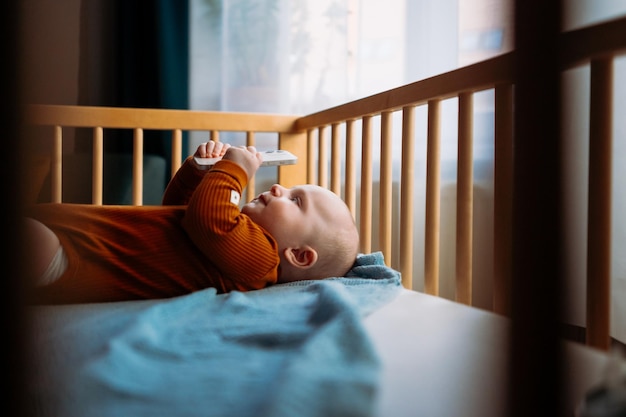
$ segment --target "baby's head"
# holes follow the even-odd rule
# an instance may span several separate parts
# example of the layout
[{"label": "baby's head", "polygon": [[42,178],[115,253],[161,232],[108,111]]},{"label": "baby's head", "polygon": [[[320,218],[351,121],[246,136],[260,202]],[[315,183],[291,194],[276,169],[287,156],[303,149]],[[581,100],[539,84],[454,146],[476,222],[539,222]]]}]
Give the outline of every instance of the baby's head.
[{"label": "baby's head", "polygon": [[352,266],[356,258],[359,240],[358,232],[353,218],[347,206],[336,194],[324,188],[314,185],[303,185],[288,189],[276,184],[268,191],[263,193],[242,208],[242,212],[269,232],[277,241],[281,262],[279,282],[285,282],[309,279],[319,279],[335,276],[344,276]]}]

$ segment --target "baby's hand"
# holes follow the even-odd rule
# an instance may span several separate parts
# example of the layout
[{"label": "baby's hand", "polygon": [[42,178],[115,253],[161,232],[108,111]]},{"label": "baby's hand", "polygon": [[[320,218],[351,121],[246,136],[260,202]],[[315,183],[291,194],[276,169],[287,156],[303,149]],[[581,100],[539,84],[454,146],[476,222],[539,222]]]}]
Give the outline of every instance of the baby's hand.
[{"label": "baby's hand", "polygon": [[262,157],[261,153],[257,152],[256,148],[252,146],[246,147],[242,146],[240,147],[229,147],[223,157],[222,160],[229,160],[241,166],[246,172],[249,179],[253,177],[260,166],[262,162]]},{"label": "baby's hand", "polygon": [[211,158],[222,157],[230,147],[231,145],[226,143],[220,142],[211,141],[200,144],[194,154],[195,157],[207,158]]}]

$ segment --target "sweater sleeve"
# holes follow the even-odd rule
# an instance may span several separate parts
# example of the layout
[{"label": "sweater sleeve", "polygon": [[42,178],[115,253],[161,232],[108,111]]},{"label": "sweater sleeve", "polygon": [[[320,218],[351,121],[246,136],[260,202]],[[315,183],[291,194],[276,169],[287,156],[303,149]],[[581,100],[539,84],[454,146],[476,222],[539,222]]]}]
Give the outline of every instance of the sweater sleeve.
[{"label": "sweater sleeve", "polygon": [[173,178],[169,182],[163,195],[162,202],[163,205],[187,205],[194,191],[208,171],[197,169],[193,164],[192,160],[193,156],[189,156],[177,171]]},{"label": "sweater sleeve", "polygon": [[247,184],[246,172],[239,165],[227,160],[218,162],[204,177],[190,199],[183,221],[183,227],[194,243],[217,267],[228,282],[224,283],[228,290],[248,290],[262,288],[277,281],[279,259],[277,251],[277,243],[268,233],[240,211],[238,203],[242,192]]}]

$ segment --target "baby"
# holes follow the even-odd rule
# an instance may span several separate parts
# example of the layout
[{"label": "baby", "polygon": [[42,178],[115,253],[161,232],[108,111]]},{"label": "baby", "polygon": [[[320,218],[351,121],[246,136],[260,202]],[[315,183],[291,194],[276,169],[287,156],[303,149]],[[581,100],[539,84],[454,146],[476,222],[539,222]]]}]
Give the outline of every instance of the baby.
[{"label": "baby", "polygon": [[[188,157],[167,186],[161,206],[100,206],[77,204],[38,204],[26,210],[25,244],[32,260],[25,265],[35,284],[33,292],[33,303],[79,303],[174,297],[213,286],[220,293],[261,289],[273,284],[346,275],[356,259],[359,238],[354,219],[344,202],[331,191],[310,184],[287,189],[277,184],[239,209],[239,200],[242,192],[261,164],[263,156],[253,147],[232,147],[227,144],[210,141],[199,146],[194,155]],[[223,157],[210,171],[199,169],[192,157]]]}]

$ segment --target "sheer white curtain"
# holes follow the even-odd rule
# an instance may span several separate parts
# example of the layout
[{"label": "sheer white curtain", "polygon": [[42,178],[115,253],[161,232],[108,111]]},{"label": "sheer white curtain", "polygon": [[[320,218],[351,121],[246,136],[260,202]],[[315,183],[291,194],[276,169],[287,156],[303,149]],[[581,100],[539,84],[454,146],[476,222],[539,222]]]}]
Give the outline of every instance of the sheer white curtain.
[{"label": "sheer white curtain", "polygon": [[192,108],[248,111],[308,113],[454,69],[508,50],[512,42],[509,24],[511,0],[389,0],[385,2],[370,0],[191,0]]},{"label": "sheer white curtain", "polygon": [[191,38],[194,63],[191,76],[194,83],[192,105],[196,108],[202,108],[245,111],[308,113],[405,83],[406,9],[405,0],[391,0],[384,2],[366,0],[191,0]]}]

